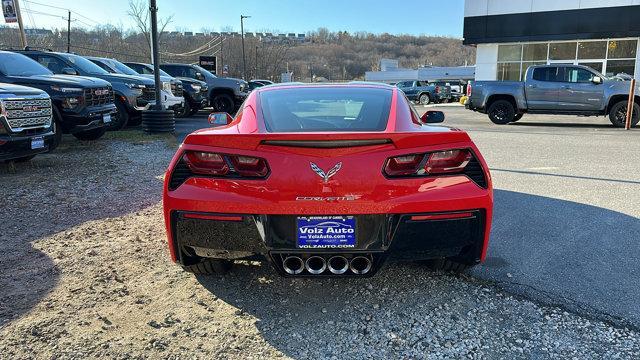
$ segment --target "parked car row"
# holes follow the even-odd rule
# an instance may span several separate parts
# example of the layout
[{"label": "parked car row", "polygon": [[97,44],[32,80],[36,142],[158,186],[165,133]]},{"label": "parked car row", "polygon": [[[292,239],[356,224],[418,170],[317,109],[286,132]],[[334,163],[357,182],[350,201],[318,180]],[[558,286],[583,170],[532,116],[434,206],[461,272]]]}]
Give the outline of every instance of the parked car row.
[{"label": "parked car row", "polygon": [[396,85],[407,97],[411,101],[415,102],[422,105],[427,105],[433,103],[437,103],[450,102],[452,99],[451,86],[440,85],[426,81],[402,81]]},{"label": "parked car row", "polygon": [[[9,160],[25,161],[42,152],[52,151],[61,143],[63,133],[70,134],[81,140],[97,140],[108,130],[116,130],[140,124],[142,112],[155,104],[155,83],[153,77],[153,65],[142,63],[123,63],[114,59],[95,57],[83,57],[76,54],[46,51],[27,48],[23,50],[0,51],[0,162]],[[175,111],[177,117],[191,116],[199,110],[209,106],[215,111],[231,113],[241,105],[250,90],[247,82],[237,79],[219,78],[197,65],[183,64],[162,64],[160,78],[162,83],[161,98],[164,106]]]}]

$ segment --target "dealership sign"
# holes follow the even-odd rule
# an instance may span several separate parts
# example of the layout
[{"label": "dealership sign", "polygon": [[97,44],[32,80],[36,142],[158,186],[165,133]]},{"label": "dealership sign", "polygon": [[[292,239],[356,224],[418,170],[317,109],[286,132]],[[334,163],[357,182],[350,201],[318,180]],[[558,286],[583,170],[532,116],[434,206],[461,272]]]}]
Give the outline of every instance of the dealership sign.
[{"label": "dealership sign", "polygon": [[199,59],[199,65],[203,68],[207,70],[208,70],[214,74],[216,74],[217,66],[217,57],[215,56],[200,56]]},{"label": "dealership sign", "polygon": [[2,7],[5,20],[6,23],[13,23],[17,22],[17,18],[16,7],[14,1],[15,0],[2,0]]}]

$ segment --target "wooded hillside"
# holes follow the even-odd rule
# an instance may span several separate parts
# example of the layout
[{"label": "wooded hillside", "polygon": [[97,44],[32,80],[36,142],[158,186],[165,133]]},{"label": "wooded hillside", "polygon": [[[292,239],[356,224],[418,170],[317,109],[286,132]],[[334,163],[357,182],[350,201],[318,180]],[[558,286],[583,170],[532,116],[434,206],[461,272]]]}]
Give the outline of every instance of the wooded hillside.
[{"label": "wooded hillside", "polygon": [[[293,72],[295,80],[308,81],[312,74],[317,78],[323,77],[329,80],[344,80],[363,79],[365,71],[378,70],[380,58],[399,59],[401,67],[416,68],[423,65],[450,66],[473,64],[475,57],[475,48],[463,46],[460,39],[442,37],[340,32],[331,32],[323,28],[307,33],[305,41],[301,43],[277,40],[267,41],[257,37],[245,38],[245,46],[248,78],[279,78],[280,74],[288,69]],[[242,51],[240,36],[190,35],[163,33],[161,37],[161,59],[166,62],[196,62],[199,55],[217,55],[219,62],[229,66],[229,76],[242,77]],[[112,57],[124,61],[139,61],[150,62],[150,53],[148,43],[141,32],[127,31],[110,26],[103,26],[91,30],[71,29],[71,51],[83,55]],[[66,51],[67,32],[55,30],[49,34],[30,35],[28,41],[30,46],[51,49],[57,51]],[[0,28],[0,43],[5,48],[19,48],[19,38],[16,28]]]}]

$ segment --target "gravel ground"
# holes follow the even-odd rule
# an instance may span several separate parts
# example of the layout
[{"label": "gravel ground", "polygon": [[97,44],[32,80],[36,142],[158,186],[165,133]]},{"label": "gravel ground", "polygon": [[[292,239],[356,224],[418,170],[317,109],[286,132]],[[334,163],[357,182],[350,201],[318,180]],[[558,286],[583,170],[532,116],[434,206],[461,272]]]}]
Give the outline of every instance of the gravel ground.
[{"label": "gravel ground", "polygon": [[174,150],[164,141],[140,141],[137,136],[110,135],[111,139],[92,143],[69,140],[59,152],[38,157],[30,164],[0,165],[0,218],[3,222],[0,248],[0,358],[241,358],[480,358],[637,358],[640,353],[640,334],[634,330],[619,327],[511,296],[488,283],[470,277],[428,272],[417,264],[389,265],[371,279],[282,279],[267,265],[241,263],[226,277],[195,277],[180,270],[169,261],[161,213],[161,176]]}]

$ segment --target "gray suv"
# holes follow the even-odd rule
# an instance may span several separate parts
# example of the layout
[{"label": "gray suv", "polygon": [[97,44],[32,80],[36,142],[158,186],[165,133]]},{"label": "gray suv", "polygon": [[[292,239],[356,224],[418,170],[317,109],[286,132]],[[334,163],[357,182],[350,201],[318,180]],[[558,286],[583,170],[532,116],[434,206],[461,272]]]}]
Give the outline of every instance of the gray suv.
[{"label": "gray suv", "polygon": [[207,70],[197,65],[183,64],[163,64],[159,67],[172,76],[178,78],[190,78],[206,82],[209,88],[208,98],[210,106],[214,108],[214,111],[232,113],[238,109],[248,94],[248,83],[243,80],[232,78],[221,78],[216,76]]}]

